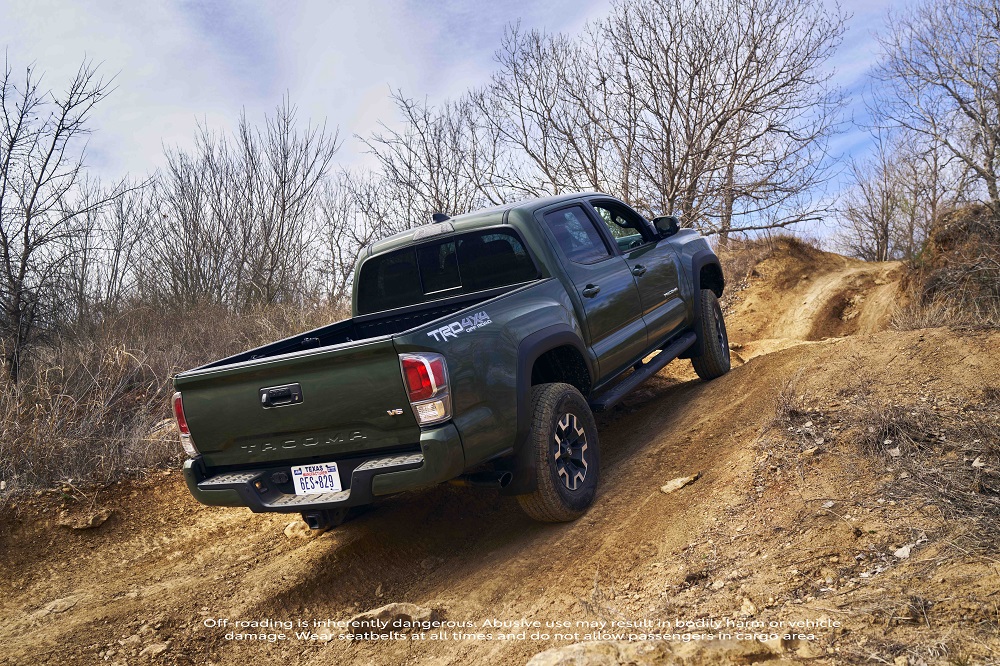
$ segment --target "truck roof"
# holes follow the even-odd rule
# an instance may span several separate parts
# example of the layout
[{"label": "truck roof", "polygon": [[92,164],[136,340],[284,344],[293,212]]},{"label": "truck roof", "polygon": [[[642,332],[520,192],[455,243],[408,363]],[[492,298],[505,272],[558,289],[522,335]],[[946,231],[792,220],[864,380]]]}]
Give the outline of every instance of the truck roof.
[{"label": "truck roof", "polygon": [[508,211],[520,211],[529,214],[540,208],[565,201],[569,201],[583,197],[596,196],[611,196],[598,192],[579,192],[539,198],[531,198],[456,215],[445,222],[438,223],[430,222],[392,235],[369,245],[365,257],[400,248],[414,242],[440,234],[466,231],[506,223]]}]

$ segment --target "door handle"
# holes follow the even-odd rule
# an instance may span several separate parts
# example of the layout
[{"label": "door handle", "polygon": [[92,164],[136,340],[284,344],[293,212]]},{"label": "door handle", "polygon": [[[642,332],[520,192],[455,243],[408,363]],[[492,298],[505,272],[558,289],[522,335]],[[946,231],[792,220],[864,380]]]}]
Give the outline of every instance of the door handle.
[{"label": "door handle", "polygon": [[600,286],[592,284],[588,284],[582,291],[583,296],[590,298],[595,297],[600,291]]},{"label": "door handle", "polygon": [[642,265],[636,265],[631,271],[634,276],[641,276],[648,270]]}]

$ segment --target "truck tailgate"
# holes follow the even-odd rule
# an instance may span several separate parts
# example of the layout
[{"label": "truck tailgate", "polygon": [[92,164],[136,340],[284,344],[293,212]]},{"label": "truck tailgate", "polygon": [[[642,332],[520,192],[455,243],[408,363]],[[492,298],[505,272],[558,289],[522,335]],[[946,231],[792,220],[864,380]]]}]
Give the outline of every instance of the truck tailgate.
[{"label": "truck tailgate", "polygon": [[404,389],[398,356],[389,336],[308,351],[181,373],[175,377],[175,387],[181,392],[186,416],[193,440],[208,466],[241,465],[297,459],[330,459],[349,453],[376,451],[417,444],[421,435]]}]

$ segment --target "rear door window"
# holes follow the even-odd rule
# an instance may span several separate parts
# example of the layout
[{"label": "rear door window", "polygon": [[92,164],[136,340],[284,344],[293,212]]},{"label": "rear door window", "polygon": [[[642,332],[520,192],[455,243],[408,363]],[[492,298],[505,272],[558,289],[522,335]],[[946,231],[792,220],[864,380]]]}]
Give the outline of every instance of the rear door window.
[{"label": "rear door window", "polygon": [[538,271],[517,233],[507,230],[488,229],[456,236],[442,241],[427,243],[374,257],[363,264],[359,278],[358,314],[365,314],[413,305],[428,301],[531,281],[538,277]]},{"label": "rear door window", "polygon": [[500,287],[531,280],[537,278],[537,270],[519,238],[506,231],[467,234],[458,240],[458,256],[463,276],[463,287],[466,292],[471,292]]},{"label": "rear door window", "polygon": [[590,264],[612,256],[600,233],[581,205],[577,205],[545,214],[543,218],[546,224],[566,258],[575,263]]}]

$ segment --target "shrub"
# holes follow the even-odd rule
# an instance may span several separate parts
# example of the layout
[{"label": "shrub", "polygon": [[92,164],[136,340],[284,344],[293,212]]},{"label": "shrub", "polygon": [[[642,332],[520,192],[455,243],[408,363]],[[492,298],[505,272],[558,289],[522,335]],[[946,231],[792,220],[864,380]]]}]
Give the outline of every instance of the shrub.
[{"label": "shrub", "polygon": [[16,384],[6,378],[0,382],[0,478],[5,494],[66,482],[90,485],[114,482],[145,469],[177,464],[182,456],[170,413],[171,377],[178,372],[280,338],[343,318],[345,312],[323,306],[267,306],[237,316],[220,306],[204,305],[184,311],[137,305],[99,322],[66,330],[37,350]]},{"label": "shrub", "polygon": [[907,329],[946,325],[982,327],[1000,327],[1000,220],[985,206],[977,205],[958,209],[947,215],[932,229],[925,247],[915,260],[907,285],[915,296],[910,305],[901,309],[893,321],[896,328]]}]

